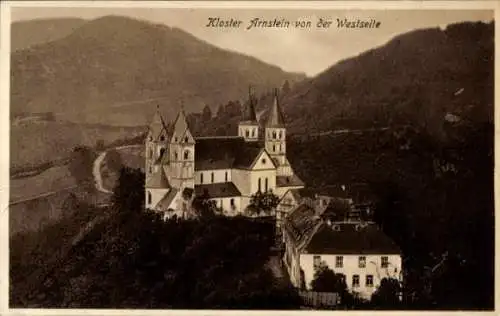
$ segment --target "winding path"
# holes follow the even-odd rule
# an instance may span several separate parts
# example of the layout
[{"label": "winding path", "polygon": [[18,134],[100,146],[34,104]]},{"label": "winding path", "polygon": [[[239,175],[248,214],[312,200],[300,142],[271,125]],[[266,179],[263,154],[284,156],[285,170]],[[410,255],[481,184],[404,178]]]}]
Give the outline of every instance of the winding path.
[{"label": "winding path", "polygon": [[[102,163],[106,157],[107,151],[102,151],[94,161],[92,173],[95,181],[96,189],[101,192],[109,194],[113,192],[107,189],[103,186],[103,181],[101,171],[101,167]],[[115,150],[120,150],[122,149],[139,147],[144,146],[141,144],[138,144],[134,145],[127,145],[111,148]]]}]

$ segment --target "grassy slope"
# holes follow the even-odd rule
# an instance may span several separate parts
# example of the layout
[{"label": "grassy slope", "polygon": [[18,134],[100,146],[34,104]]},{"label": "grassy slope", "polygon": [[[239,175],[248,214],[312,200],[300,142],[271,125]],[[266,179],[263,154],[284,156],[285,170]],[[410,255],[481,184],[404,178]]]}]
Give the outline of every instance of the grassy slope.
[{"label": "grassy slope", "polygon": [[[494,46],[493,23],[463,23],[450,26],[444,31],[437,29],[418,30],[398,36],[384,45],[338,63],[312,79],[296,85],[283,101],[291,130],[295,132],[320,131],[348,127],[369,127],[378,124],[387,126],[391,124],[398,125],[405,124],[420,125],[438,136],[442,133],[444,115],[449,112],[459,115],[462,119],[474,122],[493,121],[493,50]],[[345,126],[341,119],[358,120],[357,125]]]},{"label": "grassy slope", "polygon": [[35,45],[38,45],[62,38],[68,35],[77,28],[83,24],[86,20],[75,18],[60,18],[56,19],[49,19],[31,20],[14,22],[11,26],[11,50],[14,51],[28,48]]},{"label": "grassy slope", "polygon": [[[182,30],[117,16],[108,16],[87,22],[65,38],[14,53],[12,59],[11,112],[51,112],[60,113],[75,120],[109,123],[115,121],[122,125],[143,125],[160,103],[168,115],[174,115],[183,99],[186,111],[201,110],[206,103],[215,110],[218,104],[247,96],[248,84],[254,84],[259,91],[280,85],[286,80],[294,81],[301,80],[304,76],[285,72],[275,66],[264,63],[254,58],[220,49],[196,38]],[[151,100],[144,102],[133,103],[138,100]]]}]

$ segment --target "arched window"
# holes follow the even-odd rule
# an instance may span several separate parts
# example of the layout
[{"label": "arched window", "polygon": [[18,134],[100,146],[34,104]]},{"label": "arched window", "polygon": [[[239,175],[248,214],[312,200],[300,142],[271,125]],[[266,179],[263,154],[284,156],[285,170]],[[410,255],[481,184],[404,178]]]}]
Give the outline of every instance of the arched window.
[{"label": "arched window", "polygon": [[174,154],[175,160],[179,159],[178,158],[178,154],[176,150]]},{"label": "arched window", "polygon": [[188,141],[188,137],[186,136],[184,140],[185,143],[189,142]]},{"label": "arched window", "polygon": [[212,171],[211,176],[211,182],[214,183],[214,174]]},{"label": "arched window", "polygon": [[252,129],[252,137],[255,137],[255,129]]},{"label": "arched window", "polygon": [[165,148],[161,148],[160,151],[160,157],[162,157],[165,151]]},{"label": "arched window", "polygon": [[274,144],[273,147],[272,151],[275,152],[276,150],[276,146]]},{"label": "arched window", "polygon": [[261,192],[261,178],[259,178],[258,181],[258,191]]},{"label": "arched window", "polygon": [[268,179],[266,176],[265,181],[265,192],[269,191],[268,190]]},{"label": "arched window", "polygon": [[225,182],[228,182],[228,173],[226,170],[225,175]]},{"label": "arched window", "polygon": [[203,184],[203,173],[200,173],[200,183]]},{"label": "arched window", "polygon": [[184,152],[184,158],[185,160],[189,159],[189,151],[187,150],[185,151]]},{"label": "arched window", "polygon": [[282,146],[283,145],[279,144],[279,151],[282,152]]},{"label": "arched window", "polygon": [[152,168],[153,167],[149,166],[149,173],[152,173]]},{"label": "arched window", "polygon": [[149,158],[152,158],[153,156],[153,151],[151,148],[149,151]]},{"label": "arched window", "polygon": [[276,131],[274,131],[272,132],[273,138],[274,139],[276,139]]},{"label": "arched window", "polygon": [[247,128],[245,132],[245,137],[247,137],[248,139],[249,135],[249,131]]},{"label": "arched window", "polygon": [[282,137],[282,131],[280,131],[279,134],[279,139],[283,138]]},{"label": "arched window", "polygon": [[235,206],[235,202],[233,197],[232,199],[231,197],[230,202],[231,207],[234,207]]},{"label": "arched window", "polygon": [[147,192],[147,198],[148,204],[149,206],[152,202],[152,196],[150,191]]}]

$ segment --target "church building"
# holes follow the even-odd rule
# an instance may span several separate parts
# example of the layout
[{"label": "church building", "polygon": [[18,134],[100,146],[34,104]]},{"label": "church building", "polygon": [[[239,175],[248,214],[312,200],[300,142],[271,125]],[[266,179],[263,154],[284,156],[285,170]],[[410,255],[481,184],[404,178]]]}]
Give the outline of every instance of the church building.
[{"label": "church building", "polygon": [[280,107],[277,90],[275,90],[273,103],[268,110],[267,121],[259,122],[256,115],[254,101],[252,95],[244,109],[239,123],[237,136],[194,137],[187,123],[185,113],[181,110],[172,125],[168,127],[159,111],[155,115],[148,131],[145,143],[146,159],[145,208],[163,213],[165,218],[176,216],[182,218],[187,218],[192,215],[191,203],[195,196],[205,196],[216,202],[217,207],[221,209],[225,215],[232,216],[244,213],[250,202],[251,196],[258,192],[271,192],[281,198],[290,190],[303,188],[304,184],[294,172],[286,156],[286,126]]}]

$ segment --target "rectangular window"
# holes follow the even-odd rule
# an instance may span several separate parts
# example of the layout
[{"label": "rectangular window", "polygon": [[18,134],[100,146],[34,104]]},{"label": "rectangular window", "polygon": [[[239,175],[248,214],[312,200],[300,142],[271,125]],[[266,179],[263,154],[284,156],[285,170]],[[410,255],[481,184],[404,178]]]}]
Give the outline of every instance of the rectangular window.
[{"label": "rectangular window", "polygon": [[366,257],[364,256],[359,256],[358,259],[358,267],[361,268],[365,268],[366,266]]},{"label": "rectangular window", "polygon": [[343,268],[343,256],[336,256],[336,260],[335,265],[336,268]]},{"label": "rectangular window", "polygon": [[234,199],[235,198],[231,198],[230,200],[230,204],[231,206],[235,206]]},{"label": "rectangular window", "polygon": [[387,268],[389,264],[388,257],[389,256],[382,256],[381,259],[381,267],[383,268]]},{"label": "rectangular window", "polygon": [[228,182],[228,173],[226,170],[225,175],[225,182]]},{"label": "rectangular window", "polygon": [[214,174],[212,171],[211,176],[211,182],[214,183]]},{"label": "rectangular window", "polygon": [[366,287],[373,287],[373,275],[367,275],[366,278]]},{"label": "rectangular window", "polygon": [[313,265],[314,269],[315,269],[319,268],[321,261],[321,256],[314,256],[313,259]]},{"label": "rectangular window", "polygon": [[359,287],[360,284],[359,275],[353,275],[352,280],[352,287]]},{"label": "rectangular window", "polygon": [[203,184],[203,173],[200,173],[200,183]]}]

